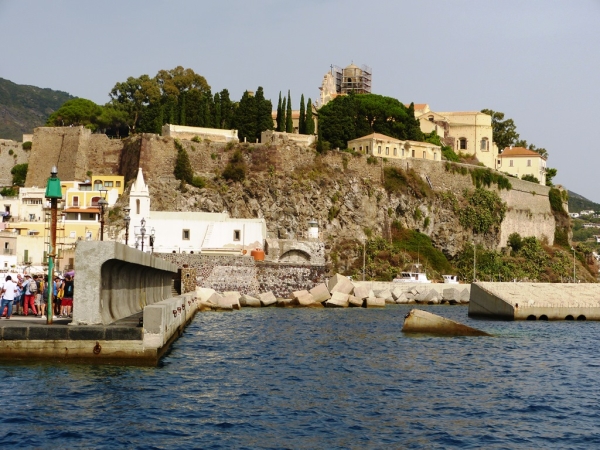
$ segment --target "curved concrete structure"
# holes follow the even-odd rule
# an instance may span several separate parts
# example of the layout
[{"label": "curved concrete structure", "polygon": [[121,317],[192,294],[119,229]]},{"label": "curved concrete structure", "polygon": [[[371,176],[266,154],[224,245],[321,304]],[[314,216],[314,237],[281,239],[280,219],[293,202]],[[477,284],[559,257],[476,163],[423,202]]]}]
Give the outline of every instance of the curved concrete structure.
[{"label": "curved concrete structure", "polygon": [[77,245],[75,255],[75,295],[72,325],[86,325],[99,324],[106,325],[139,312],[145,307],[171,297],[171,281],[178,268],[174,264],[116,242],[80,241]]}]

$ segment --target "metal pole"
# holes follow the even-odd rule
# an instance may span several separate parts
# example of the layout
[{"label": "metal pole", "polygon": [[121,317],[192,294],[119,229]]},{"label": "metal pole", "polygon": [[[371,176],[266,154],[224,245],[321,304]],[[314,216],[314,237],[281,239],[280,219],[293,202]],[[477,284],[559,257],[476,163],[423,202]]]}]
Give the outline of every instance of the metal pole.
[{"label": "metal pole", "polygon": [[476,249],[475,242],[473,242],[474,250],[474,255],[473,272],[473,282],[475,282],[476,278]]},{"label": "metal pole", "polygon": [[576,269],[575,252],[575,248],[572,248],[574,257],[573,258],[573,283],[577,282],[576,281]]},{"label": "metal pole", "polygon": [[53,275],[56,246],[57,216],[57,210],[58,200],[55,198],[51,198],[51,212],[50,235],[50,246],[48,254],[48,291],[47,314],[47,324],[53,324],[53,283]]}]

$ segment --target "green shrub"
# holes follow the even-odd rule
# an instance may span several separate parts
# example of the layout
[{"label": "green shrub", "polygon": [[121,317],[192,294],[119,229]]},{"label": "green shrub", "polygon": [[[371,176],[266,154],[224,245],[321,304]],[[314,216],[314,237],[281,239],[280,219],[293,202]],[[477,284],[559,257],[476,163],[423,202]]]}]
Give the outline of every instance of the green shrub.
[{"label": "green shrub", "polygon": [[195,136],[191,139],[193,142],[200,143],[202,142],[202,140],[200,136],[197,135]]},{"label": "green shrub", "polygon": [[232,157],[222,173],[222,177],[226,180],[230,181],[239,182],[243,181],[246,177],[247,167],[242,153],[240,149],[239,149],[234,152]]},{"label": "green shrub", "polygon": [[371,155],[367,157],[367,164],[377,165],[378,163],[378,158],[374,156]]},{"label": "green shrub", "polygon": [[195,187],[200,189],[204,188],[206,184],[206,180],[202,177],[198,176],[194,176],[190,184]]},{"label": "green shrub", "polygon": [[425,217],[424,221],[423,222],[423,228],[426,229],[429,227],[430,223],[430,217]]},{"label": "green shrub", "polygon": [[11,157],[14,153],[15,152],[11,149],[9,149],[8,153]]},{"label": "green shrub", "polygon": [[567,214],[563,206],[562,198],[560,190],[556,188],[551,188],[549,192],[549,200],[552,211],[560,215],[567,216]]},{"label": "green shrub", "polygon": [[5,187],[0,190],[0,195],[4,197],[14,197],[18,195],[18,194],[17,190],[11,187]]},{"label": "green shrub", "polygon": [[507,189],[505,190],[509,190],[513,187],[510,182],[506,177],[491,170],[486,168],[478,168],[470,170],[473,183],[476,187],[476,188],[480,188],[485,185],[488,189],[494,182],[497,186],[498,190]]},{"label": "green shrub", "polygon": [[532,182],[538,184],[539,184],[539,180],[533,175],[529,174],[526,174],[521,177],[522,180]]},{"label": "green shrub", "polygon": [[28,163],[18,164],[14,166],[11,170],[12,178],[12,184],[19,186],[24,186],[28,170]]},{"label": "green shrub", "polygon": [[30,141],[25,141],[27,142],[23,142],[22,146],[23,150],[31,150],[32,146],[32,142]]},{"label": "green shrub", "polygon": [[466,229],[470,229],[475,233],[485,233],[498,230],[505,216],[507,208],[505,203],[503,202],[495,191],[490,191],[482,188],[478,188],[471,192],[465,192],[464,196],[467,201],[467,205],[459,210],[459,223]]},{"label": "green shrub", "polygon": [[508,238],[508,243],[509,247],[511,247],[512,251],[516,253],[517,252],[522,248],[523,243],[521,235],[519,233],[513,232],[515,233],[510,234]]}]

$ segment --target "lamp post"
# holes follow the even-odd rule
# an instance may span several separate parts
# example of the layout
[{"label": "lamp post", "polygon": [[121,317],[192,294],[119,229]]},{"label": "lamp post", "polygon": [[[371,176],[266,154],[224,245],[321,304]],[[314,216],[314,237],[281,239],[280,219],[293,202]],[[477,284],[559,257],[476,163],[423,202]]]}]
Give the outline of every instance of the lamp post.
[{"label": "lamp post", "polygon": [[125,216],[124,220],[125,224],[125,245],[128,245],[129,229],[131,218],[129,214],[131,208],[127,207],[125,209],[124,207]]},{"label": "lamp post", "polygon": [[153,255],[154,246],[155,234],[155,230],[153,226],[150,231],[149,243],[150,243],[151,248],[151,252]]},{"label": "lamp post", "polygon": [[366,235],[363,239],[363,264],[362,277],[362,281],[365,281],[365,275],[366,257]]},{"label": "lamp post", "polygon": [[140,230],[141,238],[141,250],[143,253],[144,249],[144,242],[145,238],[146,230],[145,226],[146,222],[144,218],[142,218],[141,221],[141,226]]},{"label": "lamp post", "polygon": [[105,199],[105,198],[107,191],[106,189],[99,189],[101,196],[100,200],[98,202],[98,206],[100,206],[100,240],[103,241],[104,229],[104,214],[105,208],[108,204],[108,203]]},{"label": "lamp post", "polygon": [[473,282],[477,281],[476,280],[476,248],[475,241],[473,241],[474,252],[473,273]]},{"label": "lamp post", "polygon": [[[53,275],[56,246],[56,239],[58,207],[58,202],[62,197],[62,193],[60,181],[57,176],[57,167],[53,166],[51,170],[51,176],[48,180],[45,194],[45,198],[50,200],[51,204],[50,240],[48,252],[48,284],[53,283]],[[47,324],[53,324],[53,289],[48,289],[47,312]]]}]

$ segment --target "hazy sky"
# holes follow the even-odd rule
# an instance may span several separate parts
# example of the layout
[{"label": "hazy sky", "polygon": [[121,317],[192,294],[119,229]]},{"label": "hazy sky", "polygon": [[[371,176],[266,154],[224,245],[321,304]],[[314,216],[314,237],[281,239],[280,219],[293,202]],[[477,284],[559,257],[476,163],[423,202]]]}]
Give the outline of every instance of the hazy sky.
[{"label": "hazy sky", "polygon": [[600,203],[596,172],[600,163],[598,138],[591,135],[596,128],[595,107],[600,98],[600,0],[537,1],[433,0],[422,1],[380,0],[216,0],[105,0],[98,2],[67,0],[0,0],[0,76],[16,83],[57,89],[104,104],[113,85],[129,76],[149,75],[181,65],[204,76],[215,92],[227,87],[233,99],[239,99],[244,91],[263,86],[267,97],[276,104],[279,91],[291,90],[294,109],[299,107],[300,93],[317,100],[322,78],[331,65],[365,64],[373,68],[373,92],[407,102],[428,103],[433,111],[498,110],[515,120],[520,137],[549,151],[548,166],[559,169],[555,182]]}]

